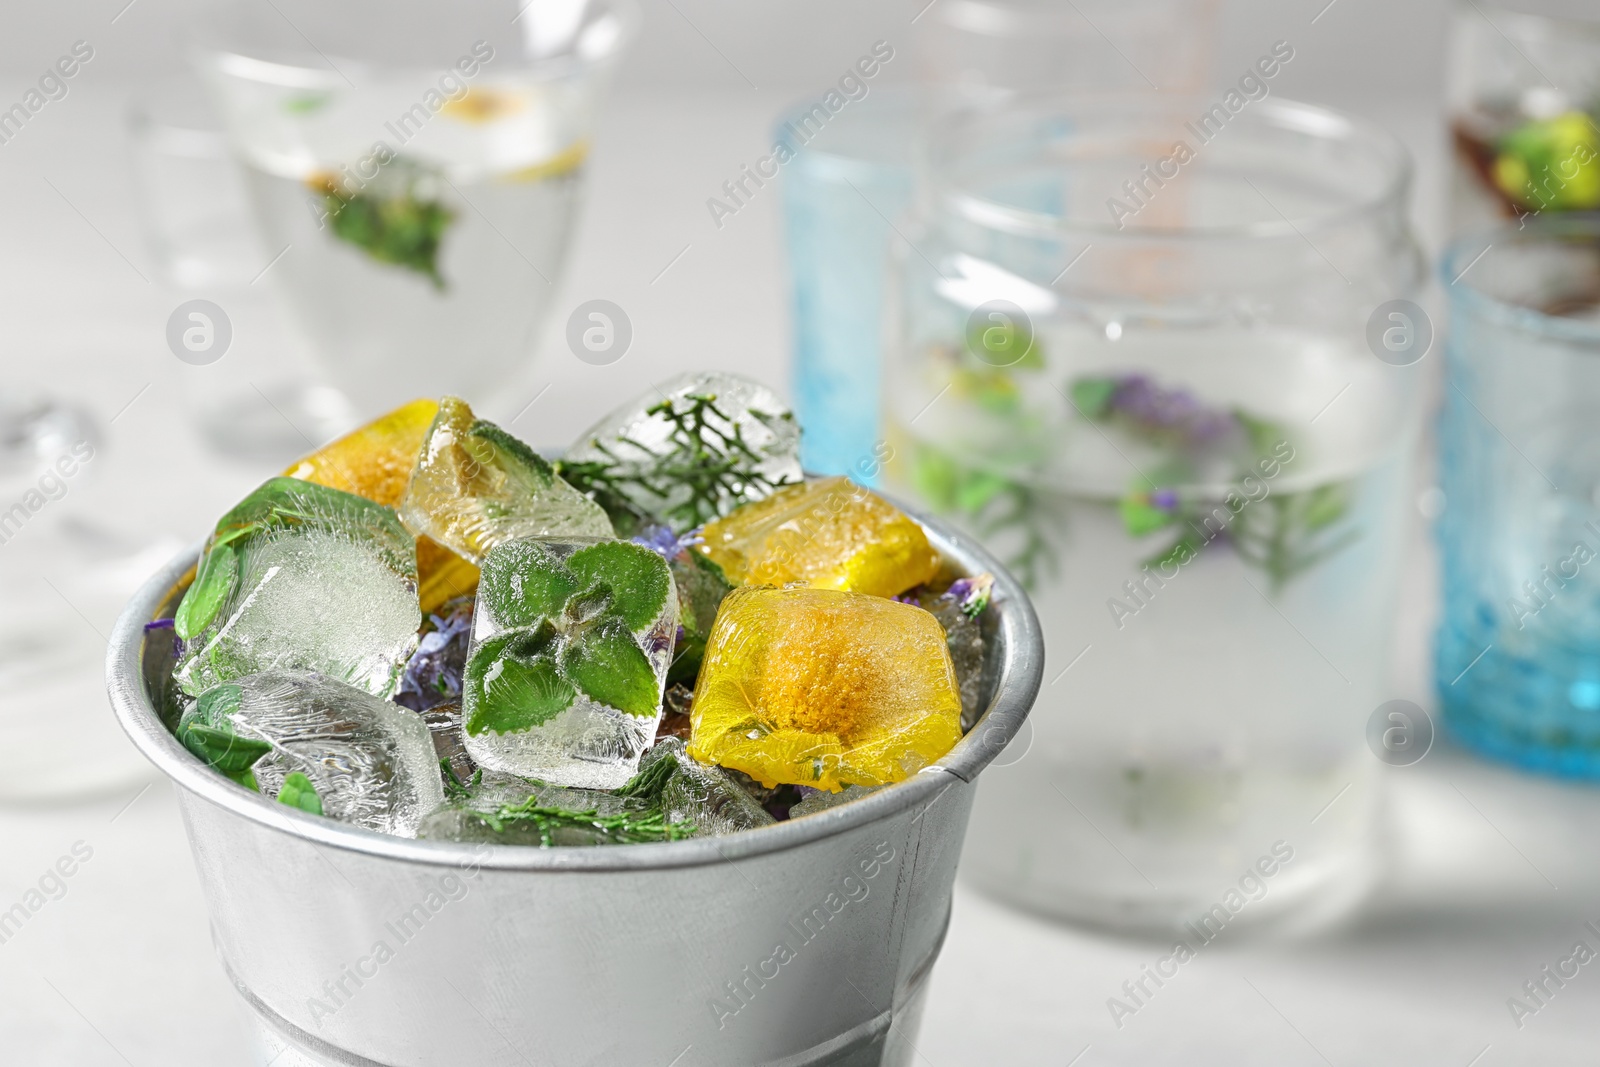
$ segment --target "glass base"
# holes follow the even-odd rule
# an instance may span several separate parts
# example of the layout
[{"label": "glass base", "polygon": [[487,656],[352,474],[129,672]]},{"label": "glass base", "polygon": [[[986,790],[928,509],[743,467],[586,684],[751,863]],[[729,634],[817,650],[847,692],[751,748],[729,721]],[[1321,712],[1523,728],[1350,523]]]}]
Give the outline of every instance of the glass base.
[{"label": "glass base", "polygon": [[1013,765],[991,768],[976,801],[960,870],[965,881],[1006,904],[1052,919],[1120,933],[1184,940],[1196,948],[1226,931],[1228,938],[1245,933],[1296,934],[1322,928],[1359,902],[1378,879],[1381,852],[1376,833],[1382,785],[1374,761],[1365,751],[1328,765],[1206,764],[1197,753],[1188,763],[1148,764],[1137,777],[1118,764],[1054,762],[1045,751],[1029,751]]},{"label": "glass base", "polygon": [[1482,756],[1543,774],[1576,779],[1600,780],[1600,747],[1593,744],[1551,744],[1547,734],[1537,734],[1526,724],[1509,724],[1500,716],[1483,714],[1472,702],[1444,703],[1444,725],[1451,738],[1464,747]]},{"label": "glass base", "polygon": [[1240,895],[1243,905],[1230,908],[1226,890],[1207,896],[1107,896],[1058,890],[1053,892],[1008,879],[986,877],[984,872],[963,872],[967,882],[996,901],[1038,916],[1119,935],[1160,939],[1180,938],[1195,952],[1219,937],[1303,936],[1329,927],[1352,912],[1377,884],[1380,869],[1376,848],[1363,848],[1360,852],[1301,866],[1299,870],[1285,870],[1268,882],[1268,892],[1258,900]]},{"label": "glass base", "polygon": [[[1531,625],[1525,635],[1506,627],[1485,636],[1446,625],[1438,632],[1436,672],[1444,727],[1455,741],[1484,756],[1548,775],[1591,780],[1600,779],[1600,651],[1591,644],[1539,638]],[[1585,620],[1571,620],[1567,633],[1578,632],[1589,623]]]},{"label": "glass base", "polygon": [[147,540],[120,526],[82,519],[68,511],[76,502],[70,487],[61,501],[51,501],[0,549],[0,593],[8,610],[0,615],[0,750],[8,754],[7,771],[0,779],[0,804],[25,805],[94,799],[154,780],[154,770],[129,741],[107,708],[104,675],[106,636],[123,605],[151,572],[180,547],[175,541]]}]

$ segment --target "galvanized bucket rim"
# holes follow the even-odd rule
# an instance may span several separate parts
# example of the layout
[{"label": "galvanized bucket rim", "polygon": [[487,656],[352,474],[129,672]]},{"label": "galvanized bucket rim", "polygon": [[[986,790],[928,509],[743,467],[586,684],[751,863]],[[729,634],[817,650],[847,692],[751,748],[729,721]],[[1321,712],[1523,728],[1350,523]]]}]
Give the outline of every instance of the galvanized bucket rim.
[{"label": "galvanized bucket rim", "polygon": [[378,833],[293,809],[229,781],[198,760],[165,728],[146,691],[143,676],[144,624],[153,620],[174,586],[199,558],[198,544],[180,553],[148,579],[123,610],[114,627],[107,652],[107,690],[118,721],[140,752],[180,788],[234,815],[319,845],[399,862],[429,866],[512,871],[633,871],[701,866],[783,852],[938,801],[936,796],[958,782],[971,782],[1018,732],[1041,686],[1044,652],[1039,624],[1029,600],[1017,581],[982,547],[939,522],[917,515],[940,554],[968,575],[988,571],[995,576],[991,610],[997,612],[996,666],[992,700],[982,716],[946,757],[903,782],[883,788],[866,797],[804,818],[726,836],[614,847],[545,848],[415,840]]}]

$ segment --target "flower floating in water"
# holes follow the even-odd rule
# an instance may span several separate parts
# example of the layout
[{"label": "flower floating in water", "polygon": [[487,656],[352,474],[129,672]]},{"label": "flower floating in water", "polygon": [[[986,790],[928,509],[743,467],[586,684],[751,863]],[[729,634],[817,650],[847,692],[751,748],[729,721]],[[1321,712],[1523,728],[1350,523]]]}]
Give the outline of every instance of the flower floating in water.
[{"label": "flower floating in water", "polygon": [[1224,409],[1209,408],[1187,390],[1180,388],[1164,388],[1142,373],[1106,377],[1080,378],[1071,385],[1071,401],[1083,416],[1093,421],[1117,423],[1139,436],[1150,439],[1155,443],[1198,449],[1236,442],[1241,436],[1241,423],[1235,413]]}]

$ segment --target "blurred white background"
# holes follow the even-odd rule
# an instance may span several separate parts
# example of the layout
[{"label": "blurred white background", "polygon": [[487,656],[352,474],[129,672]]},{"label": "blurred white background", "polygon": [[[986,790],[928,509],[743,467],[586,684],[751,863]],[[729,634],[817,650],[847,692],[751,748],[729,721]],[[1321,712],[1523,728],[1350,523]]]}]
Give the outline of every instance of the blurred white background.
[{"label": "blurred white background", "polygon": [[[1505,1004],[1539,968],[1565,955],[1600,913],[1599,797],[1592,791],[1520,777],[1444,749],[1394,779],[1388,829],[1395,861],[1373,904],[1345,927],[1287,945],[1221,944],[1119,1031],[1104,1003],[1165,948],[1040,925],[961,888],[919,1047],[923,1064],[1438,1064],[1443,1065],[1594,1063],[1600,978],[1587,969],[1520,1029]],[[563,442],[647,380],[689,369],[725,366],[786,385],[789,336],[778,195],[761,196],[718,230],[704,206],[726,177],[767,149],[772,118],[786,102],[830,82],[877,39],[905,45],[922,0],[641,0],[646,22],[603,117],[572,260],[523,396],[490,413],[533,442]],[[78,39],[96,51],[69,89],[0,149],[0,354],[7,386],[25,383],[81,398],[109,427],[94,505],[148,537],[188,542],[268,471],[201,455],[181,411],[200,372],[172,358],[163,331],[178,298],[154,279],[130,184],[125,109],[131,93],[182,68],[184,31],[207,5],[195,0],[61,0],[8,6],[0,40],[0,102],[13,100]],[[17,898],[77,840],[94,849],[65,892],[0,947],[0,1063],[234,1067],[245,1062],[232,996],[209,949],[204,912],[168,787],[133,784],[102,801],[68,808],[0,811],[0,908]],[[1444,121],[1440,106],[1446,3],[1429,0],[1224,0],[1215,71],[1228,81],[1279,38],[1297,49],[1273,92],[1354,110],[1400,133],[1419,159],[1417,226],[1435,252],[1442,218]],[[284,319],[267,273],[233,305],[234,348],[219,367],[245,382],[305,359],[303,344]],[[619,302],[634,321],[633,351],[619,363],[599,368],[574,360],[559,339],[568,310],[593,297]],[[1431,704],[1425,665],[1432,560],[1419,533],[1396,696]],[[907,48],[883,77],[902,81],[915,73]],[[7,751],[5,762],[70,757]]]}]

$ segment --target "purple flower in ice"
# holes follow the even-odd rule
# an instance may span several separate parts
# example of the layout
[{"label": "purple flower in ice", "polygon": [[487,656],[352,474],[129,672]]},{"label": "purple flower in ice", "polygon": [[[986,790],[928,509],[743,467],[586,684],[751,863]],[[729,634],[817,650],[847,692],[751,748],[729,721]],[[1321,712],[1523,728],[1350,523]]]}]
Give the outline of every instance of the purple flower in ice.
[{"label": "purple flower in ice", "polygon": [[1149,494],[1149,501],[1151,505],[1162,510],[1170,512],[1175,511],[1178,505],[1178,497],[1176,491],[1169,489],[1157,489]]},{"label": "purple flower in ice", "polygon": [[680,536],[667,526],[661,525],[652,525],[630,539],[635,543],[651,549],[670,562],[690,547],[704,543],[700,528],[696,527]]},{"label": "purple flower in ice", "polygon": [[398,691],[393,699],[404,706],[420,712],[439,704],[459,698],[462,691],[462,676],[469,646],[474,605],[467,603],[458,607],[446,617],[430,615],[433,629],[421,637],[418,647],[406,665]]},{"label": "purple flower in ice", "polygon": [[970,618],[977,617],[989,604],[994,579],[992,574],[985,572],[974,576],[957,579],[940,598],[944,600],[956,602],[963,613]]}]

